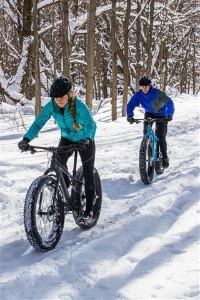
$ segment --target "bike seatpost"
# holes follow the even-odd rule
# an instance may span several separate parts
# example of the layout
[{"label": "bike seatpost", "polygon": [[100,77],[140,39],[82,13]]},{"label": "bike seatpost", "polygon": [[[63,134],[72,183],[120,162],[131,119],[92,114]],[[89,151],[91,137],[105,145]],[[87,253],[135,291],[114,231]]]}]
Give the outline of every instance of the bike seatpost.
[{"label": "bike seatpost", "polygon": [[75,176],[77,164],[77,159],[78,151],[77,148],[74,152],[74,159],[73,172],[73,176]]}]

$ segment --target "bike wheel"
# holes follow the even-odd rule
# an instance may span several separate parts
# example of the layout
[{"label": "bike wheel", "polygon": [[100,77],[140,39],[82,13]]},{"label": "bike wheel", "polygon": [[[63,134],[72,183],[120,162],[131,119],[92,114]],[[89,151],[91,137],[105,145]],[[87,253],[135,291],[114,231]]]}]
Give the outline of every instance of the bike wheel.
[{"label": "bike wheel", "polygon": [[102,190],[100,177],[97,170],[94,168],[95,187],[96,197],[93,204],[93,217],[90,223],[86,225],[84,224],[79,224],[78,219],[81,216],[85,209],[86,205],[86,200],[84,184],[83,171],[81,166],[77,171],[75,175],[75,179],[73,185],[74,189],[72,189],[72,199],[73,205],[75,209],[73,209],[73,216],[76,223],[80,228],[85,229],[89,229],[96,225],[100,215],[102,202]]},{"label": "bike wheel", "polygon": [[64,209],[62,201],[62,197],[58,189],[58,191],[54,201],[54,198],[56,182],[53,178],[49,176],[43,175],[34,180],[28,190],[26,196],[24,208],[24,225],[27,237],[30,243],[36,250],[43,251],[48,251],[54,249],[58,243],[61,237],[64,225]]},{"label": "bike wheel", "polygon": [[163,169],[162,158],[163,160],[162,155],[160,148],[160,145],[158,144],[157,150],[158,156],[157,160],[155,162],[155,170],[156,174],[157,174],[159,175],[164,173],[164,167]]},{"label": "bike wheel", "polygon": [[152,142],[150,138],[144,138],[141,143],[139,155],[139,167],[140,175],[141,179],[144,184],[149,184],[152,182],[154,173],[154,169],[155,167],[154,162],[152,158]]}]

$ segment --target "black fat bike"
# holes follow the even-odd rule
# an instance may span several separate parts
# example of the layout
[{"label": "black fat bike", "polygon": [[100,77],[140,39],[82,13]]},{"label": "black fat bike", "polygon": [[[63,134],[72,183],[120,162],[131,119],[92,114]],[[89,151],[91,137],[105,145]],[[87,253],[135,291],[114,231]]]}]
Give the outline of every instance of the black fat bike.
[{"label": "black fat bike", "polygon": [[149,117],[145,119],[134,119],[133,123],[134,122],[137,123],[145,121],[146,123],[146,133],[145,133],[141,142],[139,153],[139,170],[141,179],[144,184],[150,184],[152,181],[154,176],[154,172],[155,170],[156,174],[161,174],[164,172],[163,163],[163,158],[162,153],[160,147],[159,140],[155,133],[155,131],[152,127],[153,123],[156,122],[167,122],[166,118],[151,118]]},{"label": "black fat bike", "polygon": [[[102,192],[100,176],[94,167],[95,187],[96,194],[93,205],[93,216],[88,224],[79,224],[79,218],[84,212],[86,204],[85,189],[85,185],[82,166],[77,169],[77,157],[79,148],[75,145],[72,145],[64,147],[47,147],[33,146],[29,145],[28,150],[33,154],[37,152],[44,151],[51,152],[52,156],[50,160],[51,167],[46,170],[44,174],[33,181],[28,190],[26,195],[24,209],[24,225],[26,234],[29,242],[37,251],[48,251],[54,249],[58,243],[61,237],[63,231],[65,219],[65,215],[71,213],[73,216],[75,223],[82,229],[89,229],[96,225],[100,215],[102,200]],[[72,175],[66,167],[62,165],[59,160],[59,151],[63,151],[74,154],[73,168]],[[69,179],[68,186],[62,173],[65,173]]]}]

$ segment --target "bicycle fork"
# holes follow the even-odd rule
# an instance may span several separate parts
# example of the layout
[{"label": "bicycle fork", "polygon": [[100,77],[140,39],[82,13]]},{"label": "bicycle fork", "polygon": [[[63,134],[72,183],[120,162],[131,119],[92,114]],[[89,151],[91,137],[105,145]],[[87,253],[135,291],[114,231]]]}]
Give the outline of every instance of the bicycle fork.
[{"label": "bicycle fork", "polygon": [[151,135],[147,133],[144,136],[144,137],[149,139],[149,142],[151,147],[150,162],[151,165],[156,161],[159,159],[158,154],[159,152],[157,148],[158,142],[158,137],[157,139],[156,135]]}]

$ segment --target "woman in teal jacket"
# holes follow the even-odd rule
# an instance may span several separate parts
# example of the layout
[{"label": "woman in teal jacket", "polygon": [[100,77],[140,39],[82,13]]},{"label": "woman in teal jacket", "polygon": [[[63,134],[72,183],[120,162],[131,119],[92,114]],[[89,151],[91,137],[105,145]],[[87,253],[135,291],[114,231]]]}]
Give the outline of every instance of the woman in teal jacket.
[{"label": "woman in teal jacket", "polygon": [[[93,173],[95,158],[95,144],[94,140],[96,129],[96,124],[88,107],[79,99],[75,96],[71,90],[71,83],[69,79],[61,76],[52,83],[50,93],[51,101],[46,104],[27,132],[23,137],[23,140],[18,143],[19,150],[26,151],[29,142],[34,139],[46,123],[52,116],[61,130],[61,138],[58,146],[67,146],[71,144],[78,144],[81,151],[79,151],[83,167],[83,174],[85,181],[86,205],[86,210],[80,221],[84,223],[89,222],[92,217],[92,208],[95,195],[94,180],[94,173]],[[67,165],[66,164],[70,155],[63,152],[60,155],[60,159],[63,165]]]}]

